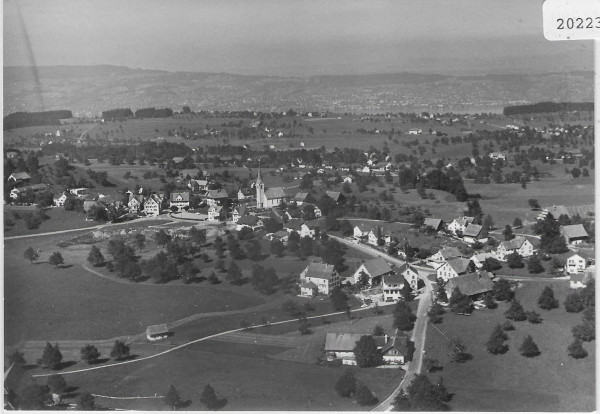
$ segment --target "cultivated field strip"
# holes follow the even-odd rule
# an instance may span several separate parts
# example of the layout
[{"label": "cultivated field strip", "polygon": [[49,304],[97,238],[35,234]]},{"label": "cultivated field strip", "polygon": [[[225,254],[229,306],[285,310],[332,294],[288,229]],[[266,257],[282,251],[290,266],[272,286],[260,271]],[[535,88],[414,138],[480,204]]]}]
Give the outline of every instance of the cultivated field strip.
[{"label": "cultivated field strip", "polygon": [[288,337],[281,335],[275,335],[255,334],[251,332],[234,332],[229,334],[214,338],[213,341],[226,342],[245,344],[265,345],[283,347],[294,347],[298,346],[300,341],[296,338],[292,337]]}]

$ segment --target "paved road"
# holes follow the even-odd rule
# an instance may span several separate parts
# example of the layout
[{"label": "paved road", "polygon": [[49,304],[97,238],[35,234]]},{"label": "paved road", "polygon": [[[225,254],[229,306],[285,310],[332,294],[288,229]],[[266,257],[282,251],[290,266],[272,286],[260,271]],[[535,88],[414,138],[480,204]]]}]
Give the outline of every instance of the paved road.
[{"label": "paved road", "polygon": [[[432,287],[429,280],[424,278],[425,286],[424,292],[419,296],[419,304],[416,315],[417,317],[411,339],[414,343],[415,349],[413,356],[413,360],[404,365],[406,371],[405,376],[396,389],[384,400],[371,411],[390,411],[393,407],[394,400],[401,390],[405,388],[411,382],[413,377],[421,371],[426,335],[426,330],[428,318],[427,315],[431,305],[431,297]],[[353,243],[351,240],[329,235],[344,244],[356,248],[372,255],[382,257],[391,262],[399,266],[405,264],[405,261],[398,259],[366,245]]]}]

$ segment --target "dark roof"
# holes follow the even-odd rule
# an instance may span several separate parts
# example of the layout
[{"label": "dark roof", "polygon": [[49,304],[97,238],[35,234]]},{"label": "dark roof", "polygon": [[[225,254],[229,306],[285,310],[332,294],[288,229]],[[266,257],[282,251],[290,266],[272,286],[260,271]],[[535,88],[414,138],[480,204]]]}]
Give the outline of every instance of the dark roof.
[{"label": "dark roof", "polygon": [[513,239],[508,241],[504,241],[500,243],[506,250],[516,250],[520,248],[527,239],[522,236],[518,236]]},{"label": "dark roof", "polygon": [[567,240],[575,238],[582,238],[589,237],[585,229],[582,224],[576,224],[572,225],[562,226],[561,233]]},{"label": "dark roof", "polygon": [[389,273],[394,271],[383,258],[379,257],[367,261],[363,264],[370,277],[377,277]]},{"label": "dark roof", "polygon": [[306,200],[306,199],[309,195],[309,193],[305,192],[300,192],[296,194],[293,199],[295,200],[293,201],[300,201],[302,202]]},{"label": "dark roof", "polygon": [[475,237],[479,236],[482,231],[483,227],[483,226],[470,223],[465,229],[463,236]]},{"label": "dark roof", "polygon": [[285,198],[286,196],[285,192],[283,188],[284,187],[275,187],[271,188],[267,188],[264,193],[266,198],[268,199]]},{"label": "dark roof", "polygon": [[170,198],[171,202],[175,202],[175,200],[180,194],[183,202],[189,202],[190,197],[190,193],[187,191],[185,192],[173,192],[170,194]]},{"label": "dark roof", "polygon": [[362,336],[368,336],[368,334],[337,333],[327,333],[326,337],[325,346],[325,351],[331,351],[350,352],[354,350],[357,341],[359,341]]},{"label": "dark roof", "polygon": [[148,326],[146,330],[146,334],[150,336],[153,335],[161,335],[170,332],[169,327],[168,329],[167,324],[158,324],[160,325],[156,325]]},{"label": "dark roof", "polygon": [[302,224],[304,224],[304,222],[302,219],[296,218],[294,219],[293,219],[284,224],[284,227],[292,230],[296,230],[296,231],[301,229]]},{"label": "dark roof", "polygon": [[333,265],[326,264],[322,263],[311,263],[306,267],[307,271],[304,278],[312,277],[310,278],[316,278],[325,279],[329,280],[335,272]]},{"label": "dark roof", "polygon": [[383,276],[383,284],[389,285],[392,284],[403,284],[406,282],[404,277],[400,274],[393,273],[391,274],[387,274]]},{"label": "dark roof", "polygon": [[228,198],[228,194],[226,190],[224,189],[221,189],[217,190],[209,190],[207,193],[207,198],[213,199],[217,199]]},{"label": "dark roof", "polygon": [[376,343],[380,349],[380,352],[384,354],[391,349],[394,348],[402,355],[408,355],[409,350],[408,347],[408,336],[404,335],[396,335],[391,337],[381,336],[375,336],[373,337]]},{"label": "dark roof", "polygon": [[244,225],[255,226],[259,223],[260,219],[256,216],[252,215],[247,215],[239,218],[237,222],[238,225]]},{"label": "dark roof", "polygon": [[330,191],[326,191],[326,195],[331,198],[335,201],[340,201],[338,200],[344,196],[340,193],[342,192]]},{"label": "dark roof", "polygon": [[469,259],[460,257],[458,258],[454,258],[447,260],[447,264],[458,274],[466,272],[470,263],[473,262]]},{"label": "dark roof", "polygon": [[459,288],[460,292],[468,296],[470,296],[490,291],[493,287],[493,283],[488,272],[482,271],[483,272],[473,273],[449,279],[446,288],[446,292],[452,292],[455,288]]},{"label": "dark roof", "polygon": [[424,221],[424,226],[430,226],[435,229],[437,229],[441,226],[442,222],[442,220],[440,219],[430,218],[426,218]]},{"label": "dark roof", "polygon": [[14,172],[8,177],[11,178],[11,177],[16,180],[21,180],[30,179],[30,175],[26,172]]}]

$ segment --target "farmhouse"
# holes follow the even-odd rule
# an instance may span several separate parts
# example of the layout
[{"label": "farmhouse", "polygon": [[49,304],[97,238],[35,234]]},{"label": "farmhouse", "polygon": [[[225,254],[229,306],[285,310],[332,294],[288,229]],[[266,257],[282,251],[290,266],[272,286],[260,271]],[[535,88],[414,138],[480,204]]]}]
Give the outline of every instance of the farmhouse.
[{"label": "farmhouse", "polygon": [[418,289],[418,283],[419,277],[423,275],[428,274],[435,271],[432,267],[430,271],[422,270],[418,269],[408,264],[404,264],[398,269],[398,273],[402,275],[412,290],[414,291]]},{"label": "farmhouse", "polygon": [[464,233],[468,224],[472,223],[474,221],[474,217],[470,217],[464,216],[465,217],[460,217],[453,220],[448,226],[448,230],[455,234],[456,235],[460,233]]},{"label": "farmhouse", "polygon": [[170,207],[176,207],[180,210],[186,207],[189,207],[190,199],[190,193],[187,191],[183,192],[172,192],[170,195]]},{"label": "farmhouse", "polygon": [[310,263],[300,274],[300,281],[301,295],[308,296],[312,296],[316,289],[317,292],[327,295],[336,287],[341,285],[340,277],[333,265],[318,263]]},{"label": "farmhouse", "polygon": [[484,252],[482,253],[474,254],[471,258],[477,269],[481,269],[486,259],[491,258],[496,258],[496,254],[489,252]]},{"label": "farmhouse", "polygon": [[562,226],[560,230],[562,237],[563,235],[567,244],[579,244],[583,242],[588,240],[588,235],[585,229],[582,224],[576,224],[572,225]]},{"label": "farmhouse", "polygon": [[192,192],[196,193],[206,191],[208,188],[208,180],[191,179],[188,184],[188,186],[191,190]]},{"label": "farmhouse", "polygon": [[498,260],[505,261],[507,256],[512,253],[518,253],[522,257],[527,257],[532,256],[534,251],[532,243],[526,238],[522,236],[518,236],[513,239],[508,241],[504,241],[500,243],[496,250],[495,255]]},{"label": "farmhouse", "polygon": [[399,274],[392,273],[383,276],[382,281],[383,299],[387,302],[395,302],[403,298],[401,292],[406,282],[403,276]]},{"label": "farmhouse", "polygon": [[454,278],[465,275],[468,273],[475,271],[475,266],[472,260],[460,257],[461,258],[454,258],[450,259],[445,263],[437,269],[437,277],[447,281],[452,278]]},{"label": "farmhouse", "polygon": [[87,188],[75,188],[69,190],[70,193],[78,197],[81,197],[87,194],[88,193]]},{"label": "farmhouse", "polygon": [[422,134],[422,130],[420,129],[409,129],[408,134],[411,135],[420,135]]},{"label": "farmhouse", "polygon": [[138,212],[142,207],[144,200],[144,199],[142,195],[135,195],[130,193],[129,196],[129,200],[127,205],[129,212]]},{"label": "farmhouse", "polygon": [[377,285],[381,284],[382,276],[394,274],[394,270],[390,266],[383,258],[379,257],[367,261],[359,266],[359,267],[353,274],[349,279],[354,284],[359,282],[362,274],[367,274],[369,281],[369,285]]},{"label": "farmhouse", "polygon": [[292,201],[296,202],[298,206],[302,205],[306,203],[314,202],[313,198],[309,193],[305,192],[299,192],[294,196]]},{"label": "farmhouse", "polygon": [[444,225],[444,223],[441,219],[431,218],[425,218],[423,225],[424,228],[430,227],[434,229],[436,231],[438,231],[442,229]]},{"label": "farmhouse", "polygon": [[[341,359],[344,365],[356,365],[354,350],[358,341],[364,336],[370,336],[370,335],[347,333],[327,333],[325,344],[325,352],[328,360]],[[392,337],[385,335],[383,336],[373,336],[379,351],[382,353],[384,364],[396,365],[405,363],[409,351],[408,346],[408,337],[404,335],[396,335]]]},{"label": "farmhouse", "polygon": [[10,175],[7,180],[8,182],[12,182],[11,181],[15,184],[19,184],[28,182],[30,179],[30,175],[26,172],[15,172]]},{"label": "farmhouse", "polygon": [[579,252],[567,258],[565,266],[565,272],[568,274],[573,274],[582,273],[589,268],[595,264],[595,259],[594,255],[587,254],[584,252]]},{"label": "farmhouse", "polygon": [[487,240],[486,232],[484,231],[483,226],[469,223],[463,233],[463,240],[467,243],[472,244],[478,241],[483,241]]},{"label": "farmhouse", "polygon": [[330,191],[326,191],[326,195],[330,198],[336,202],[336,204],[343,204],[346,200],[345,196],[339,192]]},{"label": "farmhouse", "polygon": [[207,205],[212,206],[223,205],[223,203],[228,197],[227,191],[224,189],[220,189],[216,190],[208,190],[207,194],[206,195],[206,201]]},{"label": "farmhouse", "polygon": [[55,198],[54,197],[54,202],[55,206],[62,207],[67,199],[67,196],[64,191],[59,197]]},{"label": "farmhouse", "polygon": [[484,293],[491,291],[493,288],[492,275],[485,271],[474,273],[472,273],[449,279],[445,286],[445,290],[448,297],[451,296],[454,289],[458,288],[460,292],[474,299],[480,296]]},{"label": "farmhouse", "polygon": [[234,208],[232,212],[232,221],[233,223],[237,223],[239,219],[245,215],[246,211],[246,206],[244,205],[239,205],[235,207]]},{"label": "farmhouse", "polygon": [[146,330],[146,335],[147,339],[151,341],[155,341],[166,338],[172,335],[172,333],[169,329],[166,324],[156,325],[148,326]]}]

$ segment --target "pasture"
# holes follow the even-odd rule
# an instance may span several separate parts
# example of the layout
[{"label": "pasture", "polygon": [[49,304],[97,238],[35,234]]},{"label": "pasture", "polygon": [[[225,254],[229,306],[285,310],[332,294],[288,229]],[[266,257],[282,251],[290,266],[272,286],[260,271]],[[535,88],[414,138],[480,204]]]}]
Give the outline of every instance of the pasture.
[{"label": "pasture", "polygon": [[[566,313],[563,302],[570,290],[566,281],[547,282],[554,288],[555,296],[560,301],[560,308],[548,311],[537,308],[537,300],[546,282],[522,282],[515,295],[526,311],[533,310],[541,314],[543,322],[537,325],[526,322],[513,322],[516,330],[507,332],[509,349],[505,354],[493,355],[486,351],[485,345],[495,325],[505,321],[504,312],[508,307],[507,303],[501,302],[496,310],[485,309],[476,311],[469,317],[446,313],[441,324],[427,326],[426,352],[428,357],[438,359],[444,370],[429,375],[432,380],[442,377],[449,392],[454,393],[451,408],[458,411],[592,411],[595,406],[595,341],[583,345],[589,354],[585,359],[576,360],[567,355],[567,348],[572,341],[571,328],[581,322],[581,314]],[[449,355],[447,337],[460,339],[467,347],[467,351],[473,355],[473,359],[462,364],[452,363]],[[518,349],[527,334],[532,336],[542,354],[531,359],[520,355]]]}]

